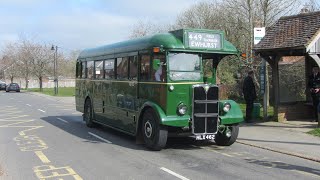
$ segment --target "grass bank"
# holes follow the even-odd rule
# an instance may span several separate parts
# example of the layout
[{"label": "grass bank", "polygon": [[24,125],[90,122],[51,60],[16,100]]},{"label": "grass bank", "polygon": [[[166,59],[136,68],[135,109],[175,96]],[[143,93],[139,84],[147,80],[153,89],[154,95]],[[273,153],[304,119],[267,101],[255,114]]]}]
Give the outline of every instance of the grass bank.
[{"label": "grass bank", "polygon": [[[58,88],[58,92],[57,96],[66,97],[71,97],[75,95],[75,88],[73,87],[60,87]],[[43,90],[41,93],[39,88],[30,88],[26,91],[35,92],[37,92],[48,95],[53,96],[54,96],[54,88],[43,88]]]},{"label": "grass bank", "polygon": [[307,133],[312,135],[320,137],[320,128],[317,128],[308,132]]}]

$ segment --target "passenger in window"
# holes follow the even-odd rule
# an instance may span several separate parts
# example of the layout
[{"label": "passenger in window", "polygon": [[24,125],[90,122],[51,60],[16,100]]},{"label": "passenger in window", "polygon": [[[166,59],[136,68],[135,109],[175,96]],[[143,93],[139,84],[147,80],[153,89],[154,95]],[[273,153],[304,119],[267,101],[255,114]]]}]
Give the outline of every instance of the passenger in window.
[{"label": "passenger in window", "polygon": [[157,71],[156,69],[155,76],[155,80],[157,81],[161,81],[162,69],[162,65],[160,65],[158,69]]}]

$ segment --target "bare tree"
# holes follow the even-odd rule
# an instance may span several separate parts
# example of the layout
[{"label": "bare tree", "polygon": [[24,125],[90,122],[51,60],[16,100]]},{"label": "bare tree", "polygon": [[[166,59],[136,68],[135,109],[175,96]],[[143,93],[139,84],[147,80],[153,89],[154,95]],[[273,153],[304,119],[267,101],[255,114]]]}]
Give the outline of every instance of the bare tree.
[{"label": "bare tree", "polygon": [[25,88],[28,89],[30,76],[32,75],[32,58],[33,60],[32,54],[33,44],[32,46],[31,40],[29,40],[25,38],[20,38],[19,43],[19,47],[18,57],[20,60],[20,69],[22,78],[24,78],[25,82]]},{"label": "bare tree", "polygon": [[19,61],[17,57],[18,52],[16,47],[17,47],[15,43],[7,43],[3,51],[3,56],[2,60],[3,66],[4,76],[9,78],[11,83],[15,80],[13,79],[17,77],[20,75],[19,72]]},{"label": "bare tree", "polygon": [[281,16],[287,16],[297,12],[298,6],[298,0],[259,0],[259,9],[258,14],[259,16],[257,20],[263,22],[261,23],[263,27],[269,27],[275,23]]},{"label": "bare tree", "polygon": [[210,29],[221,29],[221,25],[219,15],[220,10],[219,7],[220,3],[216,2],[203,1],[191,7],[185,11],[178,15],[176,22],[176,26],[182,28],[191,28]]},{"label": "bare tree", "polygon": [[42,88],[43,78],[47,75],[48,75],[49,68],[53,58],[53,54],[50,48],[51,46],[46,45],[34,44],[31,47],[31,55],[32,61],[31,59],[33,70],[33,75],[37,77],[39,81],[40,92],[41,90],[42,92]]}]

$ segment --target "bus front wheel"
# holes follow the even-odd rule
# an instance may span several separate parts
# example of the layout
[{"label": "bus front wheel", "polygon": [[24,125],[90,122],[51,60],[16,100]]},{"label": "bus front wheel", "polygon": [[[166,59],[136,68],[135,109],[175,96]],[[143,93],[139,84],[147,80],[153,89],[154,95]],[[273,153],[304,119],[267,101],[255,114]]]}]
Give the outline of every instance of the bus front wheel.
[{"label": "bus front wheel", "polygon": [[227,135],[227,129],[222,132],[218,132],[215,137],[215,141],[217,145],[222,146],[229,146],[233,144],[236,140],[238,136],[239,130],[239,125],[233,125],[228,127],[230,131],[229,133],[231,134]]},{"label": "bus front wheel", "polygon": [[155,113],[153,109],[147,109],[143,116],[142,123],[142,129],[141,127],[143,138],[147,148],[158,151],[165,147],[167,141],[168,131],[166,127],[161,125],[159,119]]},{"label": "bus front wheel", "polygon": [[92,105],[91,104],[90,99],[87,99],[85,102],[84,111],[83,118],[84,122],[85,120],[86,126],[91,128],[95,126],[94,122],[92,121],[93,113]]}]

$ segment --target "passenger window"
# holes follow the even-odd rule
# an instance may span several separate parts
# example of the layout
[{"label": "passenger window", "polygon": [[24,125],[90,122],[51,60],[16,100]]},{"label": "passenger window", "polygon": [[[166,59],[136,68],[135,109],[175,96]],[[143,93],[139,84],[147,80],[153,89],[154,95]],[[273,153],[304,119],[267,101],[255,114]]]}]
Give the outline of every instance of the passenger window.
[{"label": "passenger window", "polygon": [[103,61],[95,61],[95,78],[98,79],[102,79],[103,77],[103,71],[104,73],[103,68]]},{"label": "passenger window", "polygon": [[88,68],[87,72],[88,72],[87,78],[92,79],[94,74],[93,70],[94,72],[94,66],[92,65],[94,65],[93,61],[87,61],[87,70]]},{"label": "passenger window", "polygon": [[153,59],[158,59],[160,60],[160,64],[158,65],[158,69],[156,69],[152,68],[152,78],[153,76],[152,80],[154,81],[158,81],[165,82],[166,80],[166,67],[167,69],[165,55],[163,54],[155,54],[153,57]]},{"label": "passenger window", "polygon": [[86,78],[87,77],[86,72],[86,62],[82,62],[82,71],[81,78]]},{"label": "passenger window", "polygon": [[114,79],[115,72],[114,71],[114,59],[110,60],[105,60],[104,70],[105,74],[105,79]]},{"label": "passenger window", "polygon": [[129,59],[129,68],[130,72],[129,73],[129,79],[133,80],[137,80],[137,73],[138,69],[137,62],[138,64],[137,57],[138,56],[130,56]]},{"label": "passenger window", "polygon": [[149,80],[150,74],[150,55],[143,55],[141,56],[140,71],[140,80]]},{"label": "passenger window", "polygon": [[78,62],[76,64],[76,78],[81,78],[81,64],[82,63]]},{"label": "passenger window", "polygon": [[128,77],[128,58],[126,57],[122,58],[117,58],[117,67],[116,71],[117,73],[117,77],[115,78],[120,79],[127,79]]}]

